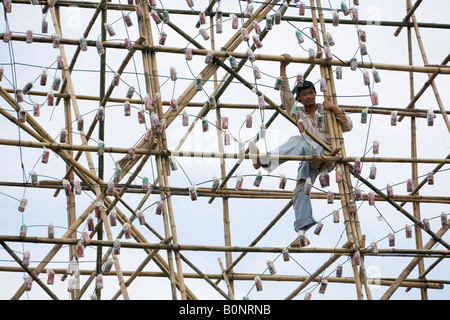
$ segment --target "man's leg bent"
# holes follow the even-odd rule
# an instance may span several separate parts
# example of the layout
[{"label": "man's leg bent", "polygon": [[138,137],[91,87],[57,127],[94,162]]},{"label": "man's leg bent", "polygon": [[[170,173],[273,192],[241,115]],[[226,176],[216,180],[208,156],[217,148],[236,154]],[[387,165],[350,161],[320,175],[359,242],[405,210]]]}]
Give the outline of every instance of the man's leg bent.
[{"label": "man's leg bent", "polygon": [[[277,148],[271,151],[269,155],[291,155],[295,156],[304,155],[308,155],[307,143],[303,137],[297,136],[293,136],[284,143]],[[274,157],[270,157],[265,159],[262,159],[261,163],[263,168],[269,172],[273,171],[282,164],[287,161]]]}]

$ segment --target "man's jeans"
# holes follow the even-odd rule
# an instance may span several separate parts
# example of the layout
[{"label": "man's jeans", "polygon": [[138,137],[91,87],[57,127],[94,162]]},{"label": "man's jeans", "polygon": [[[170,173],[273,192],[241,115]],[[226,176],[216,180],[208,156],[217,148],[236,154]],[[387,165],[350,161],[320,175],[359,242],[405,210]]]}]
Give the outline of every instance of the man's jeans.
[{"label": "man's jeans", "polygon": [[[288,141],[271,151],[270,155],[290,155],[294,156],[303,155],[313,155],[312,147],[313,145],[317,148],[318,160],[316,161],[304,161],[300,162],[297,174],[297,181],[308,179],[309,177],[313,185],[317,177],[319,168],[323,161],[320,157],[323,153],[323,148],[318,144],[310,139],[306,139],[300,136],[293,136]],[[301,228],[308,229],[317,223],[312,215],[312,208],[309,194],[306,196],[304,192],[305,184],[298,184],[294,190],[293,195],[293,205],[295,216],[294,228],[297,233]],[[272,159],[269,163],[263,164],[263,168],[269,172],[271,172],[286,161],[285,160],[277,159]]]}]

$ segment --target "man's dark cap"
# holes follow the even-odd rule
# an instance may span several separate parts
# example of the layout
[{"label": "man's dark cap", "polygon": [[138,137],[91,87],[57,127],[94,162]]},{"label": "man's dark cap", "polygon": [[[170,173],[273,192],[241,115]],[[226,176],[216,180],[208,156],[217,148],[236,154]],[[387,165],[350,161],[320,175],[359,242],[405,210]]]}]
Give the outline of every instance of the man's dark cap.
[{"label": "man's dark cap", "polygon": [[315,92],[316,92],[314,84],[311,82],[306,80],[302,82],[304,83],[297,83],[296,90],[297,94],[300,94],[301,91],[304,90],[312,88],[314,91]]}]

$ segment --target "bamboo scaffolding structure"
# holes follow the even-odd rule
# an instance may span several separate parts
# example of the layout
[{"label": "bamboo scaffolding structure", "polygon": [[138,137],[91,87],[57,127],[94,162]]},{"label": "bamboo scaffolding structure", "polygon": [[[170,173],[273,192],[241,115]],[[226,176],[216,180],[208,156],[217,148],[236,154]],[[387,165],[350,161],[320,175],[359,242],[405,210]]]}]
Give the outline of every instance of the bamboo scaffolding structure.
[{"label": "bamboo scaffolding structure", "polygon": [[[416,22],[415,16],[413,13],[411,16],[413,23],[416,36],[423,61],[425,65],[428,65],[428,60],[424,47],[420,33],[419,29]],[[431,81],[430,86],[432,87],[433,91],[435,97],[440,110],[442,111],[446,109],[444,107],[439,93],[436,85],[434,81]],[[449,132],[450,132],[450,121],[445,113],[442,114],[445,123]],[[429,79],[433,79],[434,75],[435,74],[428,74]],[[448,56],[444,62],[446,62],[449,58]]]},{"label": "bamboo scaffolding structure", "polygon": [[[406,15],[402,21],[404,23],[408,22],[421,3],[423,1],[421,0],[417,0],[413,6],[411,7],[409,7],[409,9]],[[399,26],[396,30],[394,34],[394,36],[398,36],[401,31],[403,28],[403,26]]]},{"label": "bamboo scaffolding structure", "polygon": [[[294,298],[301,290],[307,286],[310,282],[315,280],[323,270],[330,266],[333,263],[339,258],[339,255],[335,254],[330,258],[318,269],[302,282],[302,284],[296,288],[293,292],[286,297],[285,300],[290,300]],[[352,246],[354,244],[350,241],[348,241],[344,246],[344,248],[348,248]],[[359,277],[355,277],[355,282],[357,286],[359,281]]]},{"label": "bamboo scaffolding structure", "polygon": [[[69,157],[69,158],[64,154],[59,151],[55,151],[61,156],[63,156],[64,159],[79,169],[81,169],[80,171],[85,173],[86,174],[94,181],[101,181],[89,171],[86,169],[80,166],[79,164]],[[23,289],[24,287],[22,286],[14,297],[16,299],[23,293]],[[55,247],[53,252],[50,254],[56,254],[56,252],[60,249]],[[98,188],[98,186],[103,184],[105,184],[100,182],[100,183],[94,185],[93,188]],[[87,212],[85,210],[84,216],[82,220],[84,220],[86,217]],[[32,122],[32,119],[29,118],[28,122]],[[71,233],[67,235],[70,237]],[[37,126],[34,122],[33,125]],[[43,130],[38,129],[42,132]],[[78,220],[75,222],[78,223]]]},{"label": "bamboo scaffolding structure", "polygon": [[0,243],[2,246],[11,256],[21,267],[22,271],[23,271],[27,272],[30,277],[39,284],[46,293],[54,300],[59,300],[55,294],[49,289],[47,285],[42,282],[33,272],[33,270],[32,270],[23,264],[22,261],[8,245],[2,241],[0,241]]},{"label": "bamboo scaffolding structure", "polygon": [[[381,300],[384,300],[389,299],[402,282],[403,282],[410,273],[415,266],[421,261],[422,261],[421,257],[415,257],[411,262],[404,270],[394,282],[381,298]],[[436,232],[437,237],[441,237],[448,231],[449,227],[448,224],[447,226],[443,226],[439,229],[437,233]],[[423,248],[428,249],[426,248],[431,248],[436,242],[436,238],[431,238]]]},{"label": "bamboo scaffolding structure", "polygon": [[[150,262],[158,251],[157,249],[154,249],[144,260],[141,264],[133,273],[121,287],[121,289],[113,296],[112,300],[118,299],[117,298],[122,294],[124,295],[127,294],[126,288],[124,291],[124,288],[128,287],[136,278],[142,271],[145,266]],[[173,239],[169,238],[165,238],[161,243],[165,244],[169,242]]]},{"label": "bamboo scaffolding structure", "polygon": [[221,257],[218,257],[218,261],[220,268],[222,272],[223,278],[226,284],[228,289],[228,293],[231,299],[233,300],[235,299],[233,289],[231,285],[230,280],[223,266],[223,264],[220,258]]},{"label": "bamboo scaffolding structure", "polygon": [[[255,239],[249,246],[250,247],[254,247],[262,238],[262,237],[266,235],[267,233],[276,223],[287,211],[292,205],[292,197],[289,199],[291,199],[288,203],[280,212],[269,224]],[[243,259],[246,254],[246,252],[242,252],[240,256],[232,262],[225,271],[227,273],[231,273],[232,269],[237,263]]]},{"label": "bamboo scaffolding structure", "polygon": [[[330,146],[311,133],[306,133],[327,151],[319,160],[334,162],[342,171],[344,183],[337,184],[339,191],[333,194],[340,199],[347,241],[342,248],[305,247],[288,249],[293,254],[313,254],[316,259],[324,258],[324,263],[310,275],[260,275],[252,273],[235,273],[234,269],[243,258],[254,254],[281,253],[285,246],[256,246],[292,207],[293,191],[286,190],[229,188],[227,184],[241,164],[255,159],[248,149],[243,153],[225,152],[221,122],[223,110],[259,110],[259,105],[248,103],[231,103],[219,101],[234,79],[252,94],[263,95],[271,116],[265,124],[267,129],[281,115],[285,123],[297,126],[295,119],[267,95],[264,89],[248,81],[241,70],[249,60],[241,45],[246,48],[239,29],[232,32],[224,45],[216,50],[216,30],[214,20],[221,1],[210,0],[204,11],[153,8],[146,1],[137,0],[143,14],[138,20],[139,37],[116,71],[122,76],[135,53],[141,54],[145,90],[152,98],[165,90],[159,80],[167,76],[158,72],[159,63],[165,59],[184,55],[186,47],[157,46],[152,37],[162,30],[153,27],[151,17],[154,12],[162,19],[165,13],[191,17],[203,12],[209,17],[210,48],[204,46],[173,21],[164,22],[169,29],[187,41],[194,56],[205,56],[212,51],[214,57],[211,63],[201,69],[202,85],[212,81],[214,89],[210,95],[216,98],[217,106],[213,111],[206,102],[196,102],[195,82],[188,78],[181,93],[175,96],[179,110],[165,109],[172,102],[160,99],[146,114],[166,121],[165,130],[159,131],[150,120],[153,136],[150,141],[139,138],[133,147],[135,157],[129,157],[129,149],[111,142],[98,157],[97,168],[91,154],[97,152],[99,147],[89,143],[96,128],[99,140],[106,140],[106,122],[95,117],[87,132],[80,131],[81,144],[74,143],[73,118],[81,115],[80,101],[92,101],[105,108],[112,103],[144,104],[143,98],[127,99],[113,97],[115,85],[105,86],[106,54],[100,57],[99,95],[77,95],[72,77],[81,52],[79,40],[63,37],[61,8],[76,4],[79,8],[94,10],[82,32],[82,37],[87,38],[101,13],[101,40],[108,55],[128,49],[123,42],[113,39],[106,41],[106,31],[104,27],[109,11],[126,11],[136,13],[137,6],[98,2],[72,1],[61,0],[54,6],[39,0],[44,14],[50,13],[55,33],[61,38],[59,52],[64,61],[62,90],[54,97],[64,101],[63,113],[64,127],[68,132],[67,143],[59,143],[28,113],[25,123],[14,116],[22,106],[14,99],[15,89],[0,86],[0,96],[13,111],[0,106],[0,114],[18,129],[30,135],[35,141],[16,140],[0,137],[0,146],[51,150],[66,166],[60,179],[40,180],[38,184],[26,182],[0,181],[0,186],[33,189],[37,191],[52,189],[56,198],[63,187],[61,180],[66,179],[73,185],[76,175],[82,182],[82,189],[95,201],[86,206],[72,193],[63,198],[67,207],[67,229],[60,238],[0,235],[0,244],[20,266],[0,266],[0,272],[27,272],[53,300],[59,298],[39,278],[39,274],[48,270],[58,252],[65,247],[69,248],[69,260],[78,259],[74,249],[79,240],[75,237],[98,201],[102,202],[100,217],[91,233],[89,247],[96,249],[95,269],[81,268],[71,299],[81,299],[110,255],[116,268],[106,275],[117,277],[118,287],[111,299],[130,299],[131,283],[141,277],[163,277],[169,280],[172,300],[198,299],[186,283],[186,279],[201,279],[225,299],[235,300],[235,281],[251,281],[258,275],[263,281],[282,282],[302,282],[286,299],[293,299],[310,283],[324,281],[354,285],[357,299],[373,299],[370,285],[390,286],[381,299],[389,299],[399,287],[420,289],[422,300],[428,299],[428,289],[442,290],[450,281],[426,279],[432,269],[450,257],[450,246],[443,237],[449,227],[450,219],[437,233],[425,228],[420,216],[420,205],[425,204],[450,204],[447,194],[427,196],[418,194],[428,179],[419,182],[418,164],[436,164],[431,173],[438,173],[450,160],[450,156],[418,158],[416,120],[427,117],[428,108],[416,109],[416,104],[430,86],[439,105],[434,114],[441,115],[450,133],[448,114],[436,88],[435,80],[450,75],[449,55],[438,65],[429,64],[418,28],[433,28],[450,29],[450,25],[417,22],[414,14],[422,1],[406,1],[406,16],[400,22],[358,20],[357,24],[396,27],[396,38],[405,26],[408,30],[408,65],[358,61],[357,68],[374,68],[391,72],[410,73],[410,101],[406,107],[370,107],[358,105],[339,105],[332,67],[350,67],[350,61],[339,59],[325,60],[322,55],[326,40],[326,27],[333,21],[324,17],[321,0],[310,0],[312,17],[281,16],[282,21],[311,24],[320,31],[316,40],[317,50],[316,58],[292,57],[291,63],[307,67],[305,78],[317,66],[317,72],[327,81],[328,91],[324,94],[345,112],[357,114],[368,108],[368,114],[388,115],[397,110],[400,122],[405,116],[411,119],[411,157],[361,157],[362,162],[410,165],[415,188],[408,194],[389,197],[353,170],[350,164],[360,157],[347,154],[343,133],[339,121],[328,113],[327,118],[331,136]],[[203,186],[196,189],[198,197],[209,197],[209,205],[217,197],[222,198],[223,245],[187,244],[176,232],[189,227],[175,222],[176,205],[173,201],[177,197],[190,196],[189,188],[171,182],[170,157],[218,159],[221,184],[215,191]],[[355,200],[351,176],[375,192],[375,201],[388,203],[413,223],[415,230],[415,249],[381,248],[375,253],[365,246],[366,237],[357,213],[349,214],[348,203]],[[271,217],[268,223],[248,246],[232,242],[231,199],[248,199],[280,202],[285,206]],[[210,111],[215,112],[218,151],[180,150],[199,123]],[[123,229],[115,238],[108,217],[114,209],[121,226],[129,222],[133,241],[120,241],[122,248],[142,251],[145,255],[134,270],[123,270],[119,256],[112,252],[113,244],[124,236]],[[398,278],[372,278],[366,273],[366,263],[376,257],[412,259]],[[25,267],[7,242],[39,244],[51,248],[35,268]],[[238,16],[249,33],[267,16],[273,14],[281,4],[275,0],[264,0],[253,14],[247,16],[241,12],[221,12],[224,17]],[[147,209],[157,203],[150,196],[159,198],[162,204],[161,223],[164,235],[160,234],[152,223],[144,223],[142,229],[156,237],[158,241],[148,241],[143,231],[132,223],[147,203]],[[217,256],[220,270],[217,274],[205,273],[185,256],[186,252],[199,253],[213,252],[224,255],[226,267]],[[169,146],[173,121],[188,107],[198,108],[195,118],[174,149]],[[322,275],[340,257],[352,257],[355,252],[361,253],[361,263],[351,265],[353,277],[336,278]],[[112,195],[106,195],[105,166],[109,156],[123,169],[119,181],[115,183]],[[411,37],[413,29],[416,35],[424,66],[413,65]],[[153,183],[147,191],[135,181],[143,174],[148,174],[148,167],[153,171]],[[257,61],[280,63],[284,56],[254,52]],[[268,155],[287,161],[305,161],[318,160],[318,156],[296,156]],[[418,92],[414,93],[414,77],[415,73],[428,75],[428,79]],[[32,40],[39,46],[47,46],[53,42],[51,37],[37,35]],[[26,36],[13,30],[11,41],[28,42]],[[225,63],[231,56],[240,60],[238,68],[230,68]],[[323,201],[328,195],[324,192],[311,192],[311,199]],[[64,46],[76,46],[70,64]],[[45,98],[47,93],[35,89],[26,95]],[[19,299],[26,289],[23,283],[11,299]],[[152,260],[161,271],[143,271]],[[437,259],[428,269],[423,268],[425,258]],[[409,275],[418,265],[419,277],[410,280]],[[67,270],[53,269],[65,279],[69,274]],[[355,25],[355,19],[340,19],[342,24]],[[96,47],[96,40],[87,39],[87,46]],[[402,208],[412,202],[413,214]],[[269,33],[266,27],[260,35],[261,41]],[[12,0],[14,4],[30,4],[24,0]],[[423,247],[422,237],[428,235],[430,239]],[[443,250],[432,249],[436,243],[443,245]],[[225,292],[217,285],[225,280]],[[79,161],[84,152],[87,165]],[[196,273],[184,272],[185,265]],[[101,298],[102,290],[96,289],[97,298]],[[80,275],[87,276],[82,287]],[[231,168],[226,167],[232,160],[237,160]],[[218,81],[218,71],[226,73]],[[258,133],[252,140],[256,142],[261,138]],[[168,256],[165,260],[160,253],[161,249]],[[297,6],[286,1],[290,9]],[[364,193],[361,203],[369,199]],[[121,156],[120,160],[113,159],[115,155]],[[0,36],[6,42],[5,33]],[[253,51],[256,45],[248,45]]]},{"label": "bamboo scaffolding structure", "polygon": [[433,239],[441,244],[446,248],[450,248],[450,246],[448,243],[438,236],[438,234],[430,230],[427,230],[424,226],[422,221],[420,221],[401,207],[396,203],[390,199],[373,185],[352,170],[352,174],[356,176],[365,184],[369,187],[379,195],[384,198],[394,207],[400,212],[406,216],[409,219],[417,226],[430,235]]}]

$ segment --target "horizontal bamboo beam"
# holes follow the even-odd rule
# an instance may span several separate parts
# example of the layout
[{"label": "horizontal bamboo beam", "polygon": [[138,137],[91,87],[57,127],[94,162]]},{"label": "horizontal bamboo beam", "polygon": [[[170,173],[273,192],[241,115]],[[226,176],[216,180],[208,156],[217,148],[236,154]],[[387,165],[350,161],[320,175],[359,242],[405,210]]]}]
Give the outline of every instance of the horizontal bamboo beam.
[{"label": "horizontal bamboo beam", "polygon": [[[307,279],[307,276],[297,275],[278,275],[239,273],[228,273],[230,280],[237,281],[253,281],[255,276],[259,276],[262,281],[278,281],[276,282],[292,281],[301,282]],[[407,279],[400,285],[403,287],[436,289],[443,289],[445,284],[450,284],[450,281],[427,279],[421,281],[417,279]],[[389,278],[368,278],[368,280],[371,284],[383,286],[390,286],[395,279]],[[332,277],[326,277],[327,281],[331,283],[354,284],[354,278],[350,277],[344,277],[340,278]],[[142,277],[167,277],[163,272],[148,271],[144,271],[139,275]],[[0,272],[19,272],[24,271],[20,268],[3,266],[5,267],[0,267]],[[201,278],[197,273],[184,273],[183,278],[197,279]],[[67,274],[67,269],[57,268],[51,268],[57,274]],[[205,274],[211,279],[220,279],[223,274]],[[80,275],[89,275],[95,271],[91,270],[80,269]],[[123,276],[130,276],[134,271],[123,271]],[[104,276],[116,276],[116,271],[111,269],[110,273]],[[319,276],[313,281],[320,282],[324,277]]]},{"label": "horizontal bamboo beam", "polygon": [[[351,113],[359,113],[366,109],[368,114],[391,115],[392,111],[396,111],[399,117],[402,116],[422,118],[426,118],[429,109],[419,109],[415,108],[412,111],[410,108],[386,107],[376,106],[378,107],[354,105],[340,105],[339,106],[344,112]],[[257,109],[260,107],[256,104],[238,104],[217,102],[217,108],[224,109]],[[113,102],[121,105],[127,101],[131,104],[142,104],[145,102],[141,99],[130,99],[113,97],[109,97],[108,102]],[[75,96],[77,100],[99,101],[99,96],[76,94]],[[30,96],[39,96],[46,97],[49,92],[35,91],[31,90],[28,94]],[[204,107],[205,102],[189,102],[185,107]],[[66,99],[70,98],[69,93],[53,93],[56,98]],[[162,101],[162,106],[170,106],[170,101]],[[270,110],[275,110],[277,109],[268,104],[265,109]],[[432,111],[436,114],[443,114],[439,108]],[[11,94],[15,94],[13,89],[5,89],[5,91]],[[450,115],[450,111],[445,111],[446,114]]]},{"label": "horizontal bamboo beam", "polygon": [[[273,275],[265,274],[235,273],[228,273],[230,280],[237,281],[254,281],[255,276],[259,276],[262,281],[274,281],[279,282],[292,281],[301,282],[307,279],[307,276],[297,275],[281,275],[277,274]],[[450,281],[429,279],[424,280],[416,279],[407,279],[400,285],[403,287],[419,288],[442,289],[444,288],[444,284],[450,284]],[[371,284],[383,286],[390,286],[396,279],[388,278],[368,278],[368,280]],[[327,280],[331,283],[354,284],[354,277],[344,277],[340,278],[332,277],[326,277]],[[142,271],[139,276],[142,277],[167,277],[163,272],[149,271]],[[23,272],[23,269],[16,267],[0,266],[0,272]],[[183,273],[184,278],[199,279],[202,277],[195,273]],[[55,273],[64,275],[67,274],[67,269],[61,268],[51,268]],[[79,269],[80,275],[88,276],[94,272],[94,270],[84,269]],[[221,274],[204,274],[211,279],[220,279],[224,276]],[[111,270],[109,274],[105,274],[104,276],[116,276],[116,270]],[[123,271],[123,276],[129,276],[135,271]],[[313,281],[320,282],[324,277],[319,276]],[[35,268],[28,268],[32,271]]]},{"label": "horizontal bamboo beam", "polygon": [[[225,252],[240,252],[263,253],[281,253],[285,247],[266,247],[244,246],[226,246],[204,245],[171,244],[155,243],[138,243],[125,241],[121,243],[121,248],[140,249],[155,249],[160,250],[183,251]],[[367,257],[372,256],[380,256],[384,255],[393,257],[398,256],[402,257],[406,255],[422,256],[432,258],[441,257],[450,258],[450,250],[414,249],[385,249],[379,248],[376,254],[371,252],[369,248],[360,251],[361,254]],[[34,237],[27,237],[0,235],[0,242],[38,243],[43,244],[76,245],[80,239],[60,238]],[[355,250],[349,246],[345,246],[341,248],[326,248],[306,247],[298,248],[290,247],[288,252],[295,253],[316,253],[321,254],[352,255]],[[115,241],[99,240],[91,239],[89,246],[96,247],[94,246],[113,247]]]},{"label": "horizontal bamboo beam", "polygon": [[[370,26],[379,27],[377,26],[396,27],[405,27],[409,26],[412,27],[412,23],[408,21],[398,21],[376,20],[368,20],[358,19],[358,25]],[[61,7],[69,7],[74,6],[85,9],[96,9],[100,2],[76,1],[70,1],[60,0],[54,5]],[[108,2],[108,10],[125,11],[134,11],[137,6],[125,4],[119,4]],[[450,24],[445,24],[429,22],[423,22],[418,24],[420,28],[445,29],[450,29]],[[198,16],[201,11],[195,10],[187,10],[164,8],[171,14],[189,15]],[[290,16],[284,15],[281,19],[285,21],[302,22],[309,23],[313,22],[312,18],[297,16]],[[340,19],[339,24],[346,25],[354,25],[355,21],[351,19]],[[239,12],[222,12],[223,17],[227,17],[234,13],[238,17],[243,17],[243,13]],[[27,0],[12,0],[12,4],[24,4],[28,5],[31,3]],[[205,15],[210,16],[215,15],[215,11],[209,11],[205,10]],[[333,20],[325,18],[324,23],[333,23]],[[48,1],[38,1],[42,5],[46,5]],[[156,11],[161,12],[164,10],[156,7]]]},{"label": "horizontal bamboo beam", "polygon": [[[232,188],[221,188],[214,192],[207,188],[197,187],[197,193],[198,197],[220,197],[229,198],[252,199],[292,199],[293,191],[280,190],[258,189],[241,189],[237,190]],[[450,204],[450,197],[446,196],[403,195],[395,195],[390,198],[396,202],[410,202],[431,203]],[[0,186],[4,186],[26,188],[37,188],[61,190],[63,189],[61,181],[51,180],[42,180],[37,186],[30,183],[18,182],[12,182],[0,181]],[[190,196],[188,188],[176,187],[173,186],[169,188],[163,188],[155,187],[152,191],[153,194],[159,194],[163,192],[169,192],[174,195],[179,196]],[[114,186],[117,191],[122,193],[122,190],[127,189],[123,193],[138,194],[145,194],[148,192],[142,189],[141,185],[133,184],[118,184]],[[311,192],[310,199],[323,200],[327,199],[327,194],[324,192]],[[386,201],[383,197],[376,195],[374,197],[375,202]],[[362,194],[362,201],[368,201],[368,194]],[[90,187],[82,183],[82,190],[90,190]],[[341,193],[334,193],[334,197],[339,197]]]},{"label": "horizontal bamboo beam", "polygon": [[[379,70],[424,73],[433,74],[433,73],[446,75],[450,74],[450,68],[443,66],[416,66],[366,62],[358,61],[356,67],[363,68],[375,68]],[[292,63],[298,63],[312,65],[336,66],[349,67],[352,63],[348,60],[335,59],[326,61],[321,58],[297,57],[293,57],[288,60]],[[185,55],[185,48],[162,46],[139,45],[135,44],[132,49],[137,50]],[[239,59],[247,59],[247,54],[244,52],[213,51],[214,57],[219,58],[228,58],[232,56]],[[279,55],[271,55],[254,53],[256,60],[265,61],[280,62],[287,59]],[[104,42],[104,48],[127,49],[124,42]],[[71,39],[61,38],[61,44],[79,46],[79,39]],[[52,38],[48,37],[33,37],[34,42],[52,43]],[[192,49],[193,55],[199,55],[206,56],[210,50],[204,49]],[[26,36],[12,33],[11,40],[22,41],[26,41]],[[94,40],[87,40],[87,45],[95,47],[96,44]],[[4,34],[0,34],[0,39],[3,39]]]},{"label": "horizontal bamboo beam", "polygon": [[[224,159],[254,159],[256,155],[233,153],[210,152],[196,151],[177,151],[173,150],[165,151],[161,151],[154,149],[136,149],[135,154],[145,154],[181,157],[209,158]],[[53,151],[66,150],[73,150],[93,152],[97,152],[98,146],[60,144],[58,143],[23,141],[6,139],[0,139],[0,145],[28,147],[33,148],[41,148],[45,147]],[[361,162],[403,163],[442,163],[446,164],[450,163],[450,159],[446,158],[442,159],[430,158],[415,158],[383,157],[366,157],[360,158]],[[324,156],[298,156],[276,155],[270,155],[268,158],[290,161],[311,161],[320,159],[325,161],[338,162],[353,162],[359,157]],[[130,148],[108,147],[106,146],[104,150],[107,153],[114,153],[127,154]]]}]

